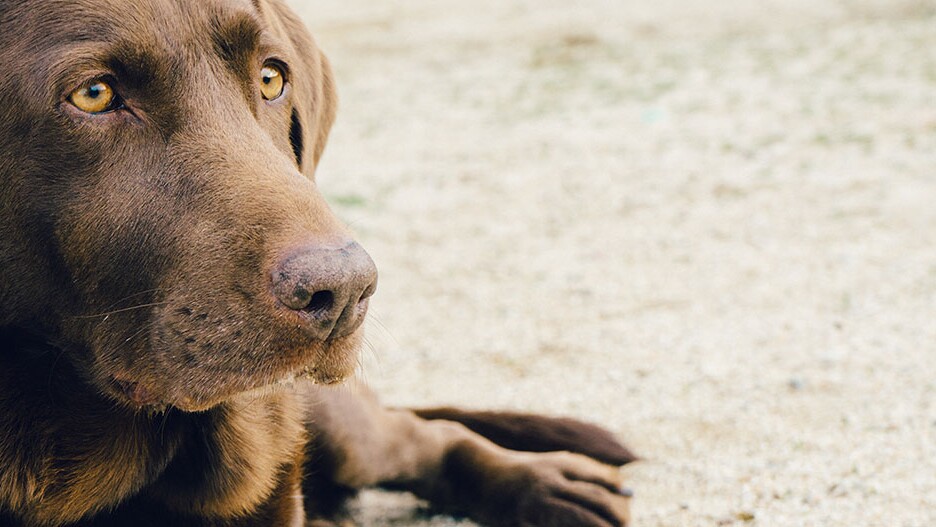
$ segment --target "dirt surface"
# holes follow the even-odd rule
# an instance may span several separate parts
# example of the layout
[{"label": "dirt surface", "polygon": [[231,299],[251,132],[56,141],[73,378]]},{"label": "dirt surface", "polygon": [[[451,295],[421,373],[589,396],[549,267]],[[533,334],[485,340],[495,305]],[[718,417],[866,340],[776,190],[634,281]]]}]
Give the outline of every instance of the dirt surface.
[{"label": "dirt surface", "polygon": [[[343,104],[318,180],[339,214],[351,224],[381,269],[380,287],[373,306],[364,376],[389,404],[510,408],[579,416],[608,426],[648,459],[627,470],[637,494],[633,508],[640,527],[734,525],[844,527],[936,525],[936,2],[897,0],[634,1],[628,0],[312,0],[295,2],[334,63]],[[473,525],[422,514],[418,502],[407,496],[370,492],[358,503],[358,519],[364,527]]]}]

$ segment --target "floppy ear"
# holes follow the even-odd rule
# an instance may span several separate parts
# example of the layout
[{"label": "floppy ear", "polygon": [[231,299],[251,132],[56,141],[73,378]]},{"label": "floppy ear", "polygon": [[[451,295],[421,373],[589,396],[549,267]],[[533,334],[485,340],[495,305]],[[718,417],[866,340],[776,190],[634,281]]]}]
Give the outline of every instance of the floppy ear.
[{"label": "floppy ear", "polygon": [[317,46],[300,18],[281,0],[268,0],[255,3],[270,26],[292,45],[295,57],[299,60],[299,64],[290,64],[291,82],[294,93],[294,104],[290,134],[290,138],[296,158],[304,174],[311,178],[322,155],[337,110],[337,95],[330,63]]}]

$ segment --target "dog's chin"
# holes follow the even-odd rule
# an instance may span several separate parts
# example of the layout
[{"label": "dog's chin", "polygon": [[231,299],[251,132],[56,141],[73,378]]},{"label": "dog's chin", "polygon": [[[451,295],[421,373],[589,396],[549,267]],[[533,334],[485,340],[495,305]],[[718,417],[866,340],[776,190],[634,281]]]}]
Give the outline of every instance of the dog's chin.
[{"label": "dog's chin", "polygon": [[255,400],[276,392],[291,389],[298,382],[310,382],[321,385],[337,385],[354,375],[357,368],[362,339],[361,330],[345,337],[313,346],[308,349],[275,354],[279,356],[289,355],[300,359],[279,364],[272,370],[268,367],[261,370],[255,362],[246,362],[237,374],[226,378],[222,374],[214,377],[196,368],[175,370],[175,379],[171,374],[167,378],[155,379],[129,371],[107,373],[103,388],[104,393],[133,410],[157,413],[172,408],[187,412],[203,412],[228,402],[243,400]]},{"label": "dog's chin", "polygon": [[305,370],[277,379],[270,383],[261,384],[256,387],[242,391],[234,391],[230,393],[210,394],[203,396],[183,396],[177,399],[148,409],[160,411],[169,408],[175,408],[188,413],[202,412],[207,411],[224,404],[243,402],[249,404],[265,397],[279,392],[293,389],[297,383],[308,382],[315,384],[329,386],[339,385],[354,375],[355,369],[345,370],[335,370],[327,368],[312,367]]}]

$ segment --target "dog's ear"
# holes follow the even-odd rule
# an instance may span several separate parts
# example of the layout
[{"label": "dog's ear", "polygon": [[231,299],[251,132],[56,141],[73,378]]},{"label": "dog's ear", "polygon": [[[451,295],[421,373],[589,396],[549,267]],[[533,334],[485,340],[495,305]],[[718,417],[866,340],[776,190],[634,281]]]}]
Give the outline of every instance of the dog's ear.
[{"label": "dog's ear", "polygon": [[290,138],[295,156],[304,174],[312,178],[324,149],[337,111],[337,94],[330,64],[316,44],[300,18],[281,0],[255,0],[255,3],[274,31],[279,32],[292,47],[300,64],[290,64],[291,79],[294,91],[294,105],[291,124]]}]

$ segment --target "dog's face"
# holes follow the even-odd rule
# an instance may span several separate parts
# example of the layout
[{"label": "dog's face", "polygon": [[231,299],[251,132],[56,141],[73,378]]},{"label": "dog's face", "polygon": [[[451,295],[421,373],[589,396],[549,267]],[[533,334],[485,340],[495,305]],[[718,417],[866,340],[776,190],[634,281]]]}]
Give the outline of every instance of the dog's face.
[{"label": "dog's face", "polygon": [[334,115],[335,96],[327,63],[299,22],[279,2],[240,0],[0,0],[0,218],[0,326],[25,328],[52,339],[65,350],[62,360],[69,360],[101,391],[134,407],[171,405],[188,410],[202,410],[238,394],[306,373],[325,383],[347,377],[356,366],[361,321],[376,278],[372,263],[333,217],[311,179]]}]

